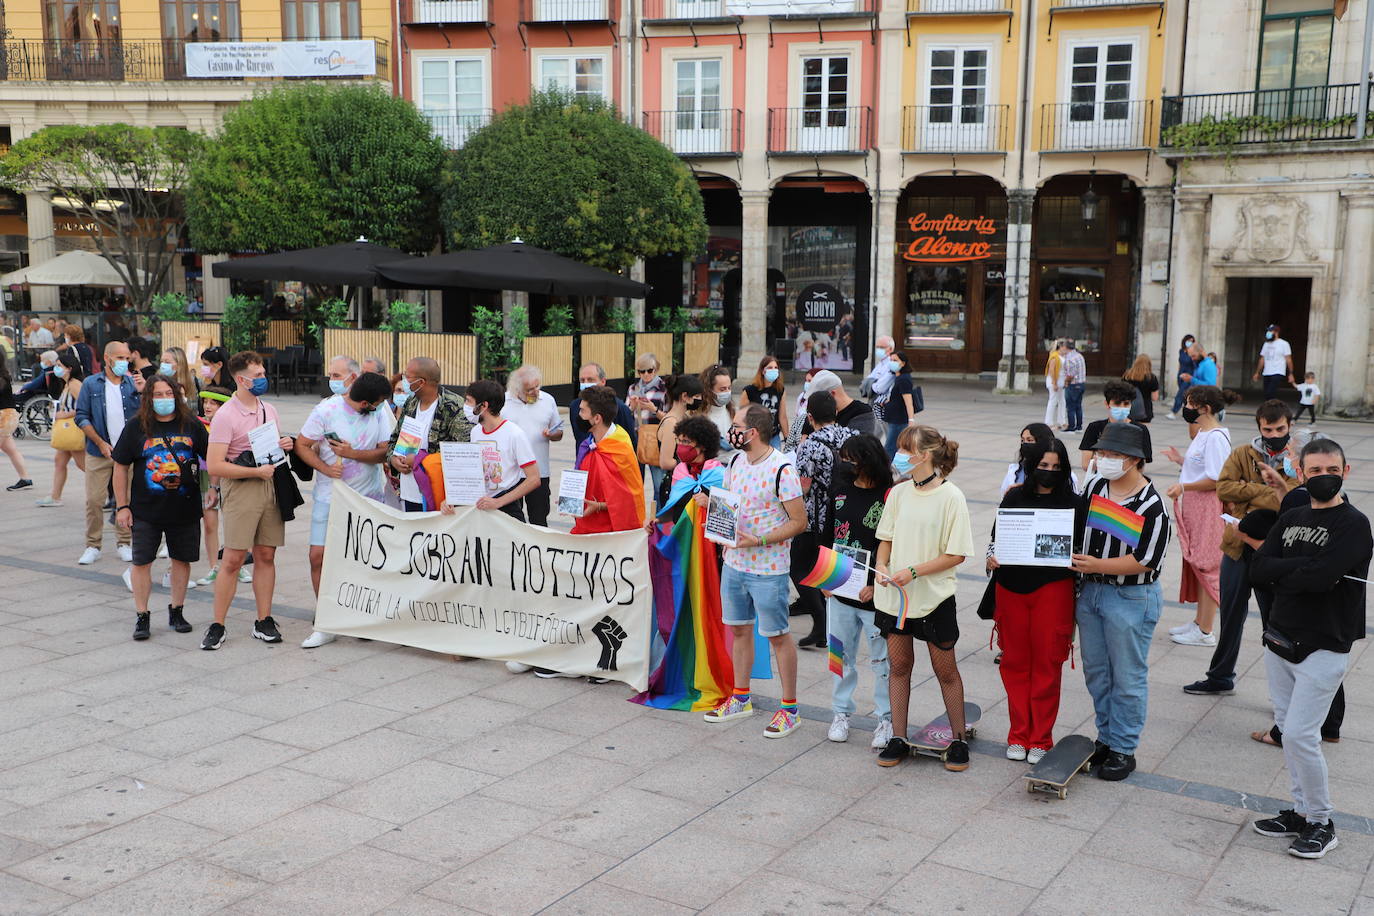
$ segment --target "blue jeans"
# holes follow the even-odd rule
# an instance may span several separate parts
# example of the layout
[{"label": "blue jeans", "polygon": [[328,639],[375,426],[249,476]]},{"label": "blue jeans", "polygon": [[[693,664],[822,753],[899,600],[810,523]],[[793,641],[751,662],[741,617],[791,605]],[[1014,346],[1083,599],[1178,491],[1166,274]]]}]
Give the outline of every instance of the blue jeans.
[{"label": "blue jeans", "polygon": [[1065,386],[1065,399],[1068,429],[1073,430],[1083,429],[1083,422],[1082,404],[1085,388],[1085,383],[1072,383]]},{"label": "blue jeans", "polygon": [[888,423],[887,435],[885,445],[887,454],[890,460],[895,458],[896,453],[898,449],[898,438],[901,432],[906,429],[908,424],[904,421],[899,423]]},{"label": "blue jeans", "polygon": [[827,600],[828,635],[839,640],[843,648],[843,676],[833,676],[832,705],[834,713],[855,715],[856,707],[853,697],[858,681],[858,645],[861,635],[867,636],[870,663],[874,676],[874,698],[875,716],[880,719],[891,719],[891,711],[888,687],[889,668],[886,639],[880,634],[874,622],[874,612],[856,608],[833,597]]},{"label": "blue jeans", "polygon": [[766,639],[790,632],[788,574],[765,575],[742,572],[725,563],[721,576],[722,622],[729,626],[753,626],[757,617],[757,632]]},{"label": "blue jeans", "polygon": [[1171,411],[1174,415],[1179,413],[1184,403],[1188,389],[1193,386],[1191,382],[1186,382],[1179,378],[1178,387]]},{"label": "blue jeans", "polygon": [[1153,633],[1163,607],[1160,584],[1124,586],[1085,580],[1076,604],[1076,615],[1085,682],[1094,704],[1099,741],[1114,751],[1134,755],[1146,720],[1148,688],[1148,653]]}]

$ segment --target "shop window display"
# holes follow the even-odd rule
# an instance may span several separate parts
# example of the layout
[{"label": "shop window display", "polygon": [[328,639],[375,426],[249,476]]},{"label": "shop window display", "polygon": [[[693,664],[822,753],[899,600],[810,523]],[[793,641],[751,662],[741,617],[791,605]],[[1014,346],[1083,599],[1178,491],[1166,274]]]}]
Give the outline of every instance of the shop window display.
[{"label": "shop window display", "polygon": [[[816,368],[847,370],[854,369],[855,299],[857,251],[857,230],[855,226],[770,226],[769,247],[769,264],[783,273],[786,301],[786,337],[794,340],[794,365],[797,370]],[[798,306],[804,301],[809,314],[802,314]],[[828,301],[831,305],[823,309],[816,307]]]},{"label": "shop window display", "polygon": [[1101,351],[1102,345],[1104,306],[1103,299],[1106,272],[1104,267],[1085,265],[1045,265],[1040,268],[1039,341],[1042,351],[1052,350],[1054,341],[1061,338],[1075,341],[1078,350],[1089,353]]},{"label": "shop window display", "polygon": [[711,226],[705,255],[691,261],[684,261],[683,307],[698,326],[717,326],[723,321],[726,304],[729,294],[727,276],[741,268],[741,227]]},{"label": "shop window display", "polygon": [[904,347],[920,349],[963,349],[965,345],[969,269],[962,265],[918,265],[907,270],[907,289],[908,303]]}]

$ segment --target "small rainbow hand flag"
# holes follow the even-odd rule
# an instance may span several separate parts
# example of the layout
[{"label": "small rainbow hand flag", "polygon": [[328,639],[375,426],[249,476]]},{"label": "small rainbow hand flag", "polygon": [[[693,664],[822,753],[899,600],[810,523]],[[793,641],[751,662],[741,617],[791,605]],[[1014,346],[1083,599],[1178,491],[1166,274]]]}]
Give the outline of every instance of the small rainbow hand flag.
[{"label": "small rainbow hand flag", "polygon": [[1087,527],[1103,532],[1124,542],[1133,548],[1139,545],[1144,526],[1144,517],[1105,497],[1093,495],[1087,517]]},{"label": "small rainbow hand flag", "polygon": [[832,590],[844,584],[850,577],[855,566],[854,559],[841,554],[828,547],[822,546],[819,550],[818,560],[812,570],[798,584],[818,589]]},{"label": "small rainbow hand flag", "polygon": [[842,641],[838,639],[835,635],[831,634],[828,637],[828,663],[830,672],[837,676],[843,676],[843,661],[844,649]]}]

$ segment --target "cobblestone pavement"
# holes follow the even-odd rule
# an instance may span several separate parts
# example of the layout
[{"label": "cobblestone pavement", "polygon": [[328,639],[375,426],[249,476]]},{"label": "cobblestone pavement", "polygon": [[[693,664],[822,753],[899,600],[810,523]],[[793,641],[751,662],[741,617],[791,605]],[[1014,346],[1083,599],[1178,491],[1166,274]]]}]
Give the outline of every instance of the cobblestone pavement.
[{"label": "cobblestone pavement", "polygon": [[[707,726],[698,715],[651,710],[627,702],[624,687],[510,675],[502,665],[347,639],[305,651],[312,603],[306,558],[308,510],[289,525],[275,609],[287,641],[270,647],[249,638],[251,596],[241,588],[225,648],[212,654],[197,648],[210,611],[208,590],[191,591],[186,611],[197,632],[182,636],[155,625],[167,592],[154,588],[154,638],[131,642],[132,606],[110,543],[98,564],[81,568],[83,481],[75,472],[62,509],[35,508],[51,479],[51,452],[45,443],[23,442],[35,490],[0,495],[0,913],[592,913],[929,911],[1069,913],[1374,912],[1374,778],[1374,674],[1359,642],[1347,684],[1349,707],[1342,743],[1326,746],[1341,844],[1320,862],[1299,861],[1248,828],[1255,811],[1273,811],[1288,786],[1281,753],[1247,737],[1271,722],[1255,621],[1248,628],[1235,697],[1191,697],[1179,689],[1203,673],[1211,650],[1174,646],[1164,631],[1192,614],[1170,599],[1151,649],[1150,710],[1135,776],[1121,784],[1078,778],[1067,800],[1024,792],[1021,765],[1004,759],[1005,703],[985,624],[973,614],[985,580],[972,561],[961,572],[959,657],[968,697],[985,708],[971,769],[956,775],[923,758],[891,770],[876,767],[865,730],[843,745],[826,741],[830,680],[822,654],[802,652],[803,727],[784,740],[763,740],[761,716],[731,726]],[[1042,417],[1043,398],[1000,398],[980,386],[927,385],[928,420],[962,444],[954,481],[967,493],[981,543],[1021,424]],[[1374,425],[1325,421],[1318,426],[1346,446],[1356,467],[1351,496],[1371,506]],[[1091,730],[1091,703],[1077,668],[1066,671],[1058,735]],[[941,709],[939,689],[918,660],[913,720]],[[1184,425],[1161,418],[1153,426],[1156,447],[1187,444]],[[283,427],[297,428],[314,399],[282,397]],[[1236,406],[1229,421],[1237,441],[1251,434],[1250,409]],[[1177,546],[1166,563],[1165,598],[1178,596]],[[1172,482],[1174,466],[1160,459],[1157,480]],[[773,682],[756,682],[758,696],[777,697]],[[857,696],[872,696],[866,671]],[[1090,395],[1088,420],[1103,413]]]}]

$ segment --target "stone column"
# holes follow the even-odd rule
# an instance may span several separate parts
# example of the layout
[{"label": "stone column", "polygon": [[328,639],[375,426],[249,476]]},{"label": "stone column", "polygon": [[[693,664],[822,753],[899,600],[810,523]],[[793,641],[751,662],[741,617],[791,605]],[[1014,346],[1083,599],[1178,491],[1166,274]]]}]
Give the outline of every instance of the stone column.
[{"label": "stone column", "polygon": [[1172,381],[1177,377],[1177,346],[1171,342],[1181,340],[1185,334],[1195,334],[1205,344],[1201,329],[1205,293],[1204,268],[1208,243],[1207,221],[1210,198],[1207,194],[1179,194],[1177,198],[1178,214],[1175,231],[1172,273],[1169,294],[1169,331],[1170,341],[1166,341],[1167,364],[1158,375]]},{"label": "stone column", "polygon": [[[866,353],[856,353],[855,372],[870,371],[873,357],[873,343],[878,337],[892,333],[894,323],[896,255],[896,225],[901,190],[893,188],[878,190],[875,212],[877,242],[874,254],[875,262],[872,267],[873,282],[874,326],[870,329]],[[904,343],[900,339],[895,342],[900,349]]]},{"label": "stone column", "polygon": [[1345,222],[1336,314],[1332,370],[1318,384],[1329,393],[1321,405],[1333,409],[1362,407],[1374,399],[1367,385],[1368,371],[1349,371],[1369,366],[1370,318],[1374,269],[1367,246],[1374,235],[1374,192],[1362,190],[1341,192],[1345,207]]},{"label": "stone column", "polygon": [[770,194],[767,190],[741,191],[742,205],[742,280],[740,317],[741,323],[740,366],[755,366],[767,352],[768,344],[766,338],[767,314],[771,301],[771,293],[767,284],[768,254],[768,207]]},{"label": "stone column", "polygon": [[[27,218],[29,266],[36,266],[56,257],[55,226],[50,191],[33,191],[25,193]],[[59,288],[55,286],[31,286],[30,291],[31,307],[36,311],[56,311],[59,307]]]},{"label": "stone column", "polygon": [[230,281],[226,278],[221,278],[213,276],[213,265],[228,260],[228,254],[208,254],[201,257],[202,266],[203,300],[205,313],[216,314],[222,313],[230,293]]},{"label": "stone column", "polygon": [[1029,363],[1026,356],[1031,337],[1027,332],[1031,281],[1030,270],[1034,189],[1019,189],[1008,192],[1007,257],[1003,327],[1003,356],[998,366],[997,390],[1029,393]]},{"label": "stone column", "polygon": [[[1144,204],[1141,260],[1141,280],[1136,329],[1135,351],[1127,354],[1130,361],[1138,353],[1149,354],[1153,360],[1166,358],[1167,346],[1163,336],[1168,297],[1168,290],[1163,278],[1169,255],[1170,221],[1173,205],[1173,194],[1171,186],[1143,187],[1142,194]],[[1159,278],[1155,277],[1155,268],[1159,267]]]}]

